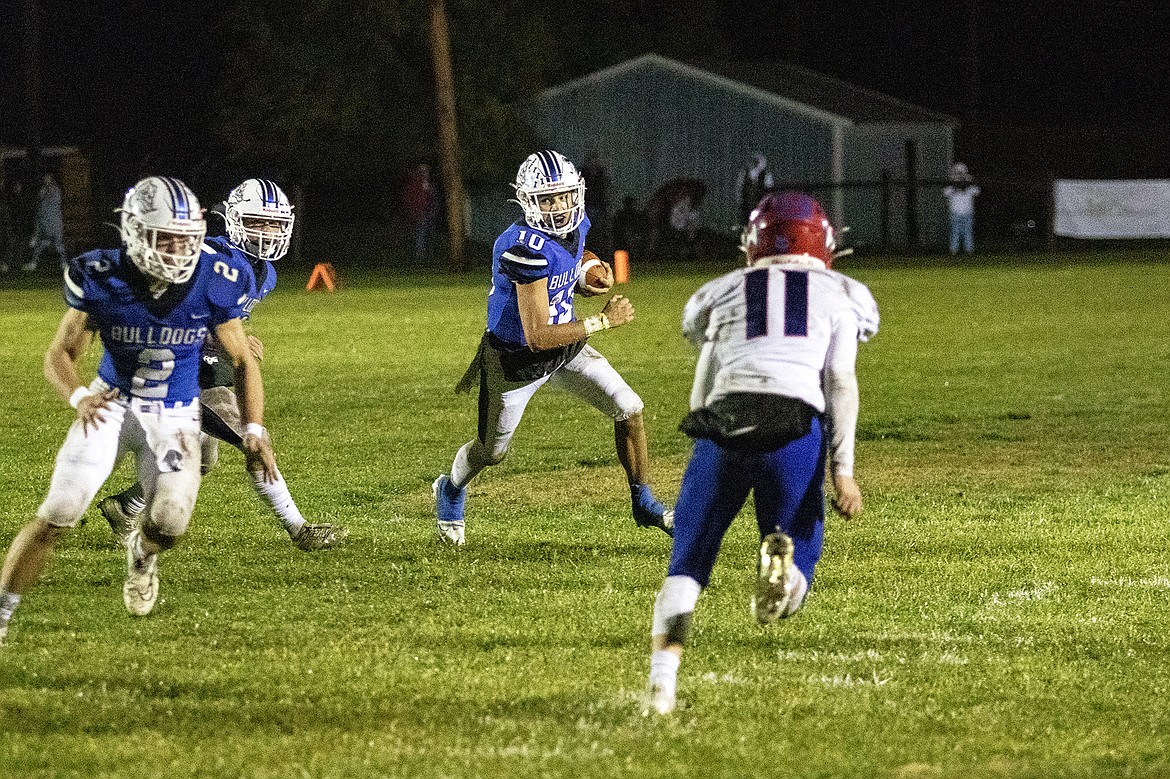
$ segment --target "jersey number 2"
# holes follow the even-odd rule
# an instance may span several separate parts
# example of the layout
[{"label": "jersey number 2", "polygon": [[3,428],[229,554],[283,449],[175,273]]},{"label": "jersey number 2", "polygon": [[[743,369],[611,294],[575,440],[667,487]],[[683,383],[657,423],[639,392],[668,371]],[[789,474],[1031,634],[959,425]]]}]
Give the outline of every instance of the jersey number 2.
[{"label": "jersey number 2", "polygon": [[134,394],[143,398],[165,398],[168,393],[168,380],[175,368],[175,354],[171,349],[147,348],[138,353],[138,362],[141,367],[137,370],[132,378],[132,385],[134,389]]},{"label": "jersey number 2", "polygon": [[[807,271],[784,270],[783,336],[808,337],[808,295],[809,275]],[[770,270],[766,267],[747,272],[745,277],[746,337],[752,339],[769,335],[768,306]]]}]

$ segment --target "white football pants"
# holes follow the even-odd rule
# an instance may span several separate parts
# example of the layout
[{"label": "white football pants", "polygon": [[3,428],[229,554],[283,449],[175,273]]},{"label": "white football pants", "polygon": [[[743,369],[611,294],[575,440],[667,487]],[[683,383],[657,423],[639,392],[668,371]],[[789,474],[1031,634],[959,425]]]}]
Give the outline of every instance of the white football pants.
[{"label": "white football pants", "polygon": [[486,349],[483,364],[486,387],[481,387],[480,400],[479,436],[484,452],[480,453],[486,462],[473,455],[470,459],[476,474],[483,466],[500,462],[504,457],[529,401],[540,387],[548,383],[564,388],[615,421],[625,420],[642,410],[643,402],[600,352],[587,344],[574,358],[551,374],[527,384],[506,381],[495,350]]},{"label": "white football pants", "polygon": [[[147,501],[146,522],[164,536],[179,537],[185,532],[193,511],[200,481],[200,408],[198,400],[168,407],[163,402],[119,397],[103,410],[104,421],[83,431],[80,420],[74,421],[58,454],[48,493],[37,514],[39,518],[56,527],[74,527],[126,451],[135,453],[138,476]],[[95,392],[104,392],[109,387],[99,379],[89,386]]]}]

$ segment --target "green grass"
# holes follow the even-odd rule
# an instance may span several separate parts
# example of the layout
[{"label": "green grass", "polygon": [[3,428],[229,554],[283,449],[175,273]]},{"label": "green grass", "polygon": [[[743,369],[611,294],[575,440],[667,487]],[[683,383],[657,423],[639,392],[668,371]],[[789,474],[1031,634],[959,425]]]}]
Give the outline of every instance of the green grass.
[{"label": "green grass", "polygon": [[[857,466],[868,509],[855,523],[831,518],[814,592],[797,618],[763,631],[747,615],[755,525],[745,516],[731,528],[680,672],[681,709],[670,719],[643,718],[638,701],[647,670],[650,609],[670,548],[664,535],[634,527],[608,422],[579,402],[548,387],[534,398],[507,460],[470,487],[467,548],[442,549],[433,538],[429,484],[474,430],[474,400],[450,391],[473,351],[483,322],[484,278],[354,277],[338,295],[302,293],[295,272],[259,311],[253,328],[267,343],[268,418],[284,473],[305,514],[352,528],[345,548],[314,556],[295,551],[249,490],[238,453],[228,450],[202,488],[191,531],[162,562],[162,601],[151,617],[134,621],[121,606],[122,557],[97,513],[61,546],[49,576],[25,598],[0,657],[0,777],[734,776],[929,777],[1166,776],[1170,771],[1170,561],[1170,425],[1166,392],[1170,267],[1154,256],[1066,256],[1018,265],[863,261],[852,273],[870,285],[883,311],[882,332],[861,350],[862,415]],[[40,377],[40,360],[62,310],[56,291],[0,289],[0,541],[7,544],[41,501],[71,413]],[[626,291],[638,308],[636,323],[594,341],[645,399],[656,483],[667,498],[675,495],[690,447],[675,427],[686,408],[694,356],[678,335],[678,318],[687,296],[718,267],[641,272]],[[121,489],[131,472],[122,465],[109,484]]]}]

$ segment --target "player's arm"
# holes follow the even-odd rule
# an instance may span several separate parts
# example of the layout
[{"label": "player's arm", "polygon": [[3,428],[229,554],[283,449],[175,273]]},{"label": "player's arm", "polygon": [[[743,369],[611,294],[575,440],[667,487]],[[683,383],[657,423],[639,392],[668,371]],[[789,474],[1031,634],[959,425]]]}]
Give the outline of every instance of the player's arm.
[{"label": "player's arm", "polygon": [[826,360],[823,384],[830,430],[830,459],[835,496],[833,506],[846,519],[856,516],[863,509],[860,489],[853,475],[855,440],[859,407],[859,390],[855,369],[857,349],[857,328],[850,315],[848,321],[834,327]]},{"label": "player's arm", "polygon": [[520,318],[525,338],[531,350],[540,351],[566,346],[577,342],[596,332],[625,324],[633,319],[634,309],[629,300],[621,295],[616,295],[607,302],[601,313],[579,321],[556,324],[549,324],[549,301],[547,276],[527,283],[515,283]]},{"label": "player's arm", "polygon": [[215,335],[222,349],[232,362],[235,376],[235,389],[245,430],[242,446],[246,454],[247,466],[251,472],[262,472],[266,482],[275,482],[278,476],[270,439],[263,425],[264,399],[261,371],[240,319],[236,318],[215,326]]},{"label": "player's arm", "polygon": [[691,296],[684,308],[682,320],[682,328],[683,336],[697,346],[707,340],[707,332],[710,321],[711,310],[721,288],[722,279],[717,279],[705,284]]},{"label": "player's arm", "polygon": [[109,405],[117,394],[116,388],[95,395],[82,383],[77,368],[78,363],[92,341],[93,333],[88,326],[88,314],[78,309],[69,308],[63,317],[52,341],[45,354],[43,366],[46,379],[63,399],[78,411],[78,417],[82,424],[84,433],[91,424],[96,428],[98,423],[104,421],[102,410]]}]

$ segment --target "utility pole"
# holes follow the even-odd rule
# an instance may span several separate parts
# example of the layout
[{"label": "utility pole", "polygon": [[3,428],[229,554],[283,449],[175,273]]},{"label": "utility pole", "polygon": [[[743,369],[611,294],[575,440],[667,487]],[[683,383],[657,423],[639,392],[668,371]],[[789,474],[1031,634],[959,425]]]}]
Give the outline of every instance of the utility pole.
[{"label": "utility pole", "polygon": [[435,85],[440,157],[440,172],[445,192],[451,270],[458,272],[464,269],[464,220],[465,198],[460,165],[454,94],[447,17],[444,0],[428,0],[430,25],[430,36]]},{"label": "utility pole", "polygon": [[43,169],[42,152],[40,48],[39,37],[40,9],[38,0],[24,0],[23,5],[24,26],[23,45],[24,51],[26,142],[28,154],[28,174],[38,180]]},{"label": "utility pole", "polygon": [[966,7],[966,22],[965,81],[965,119],[968,123],[976,121],[978,117],[980,97],[979,68],[979,20],[977,0],[967,0]]}]

